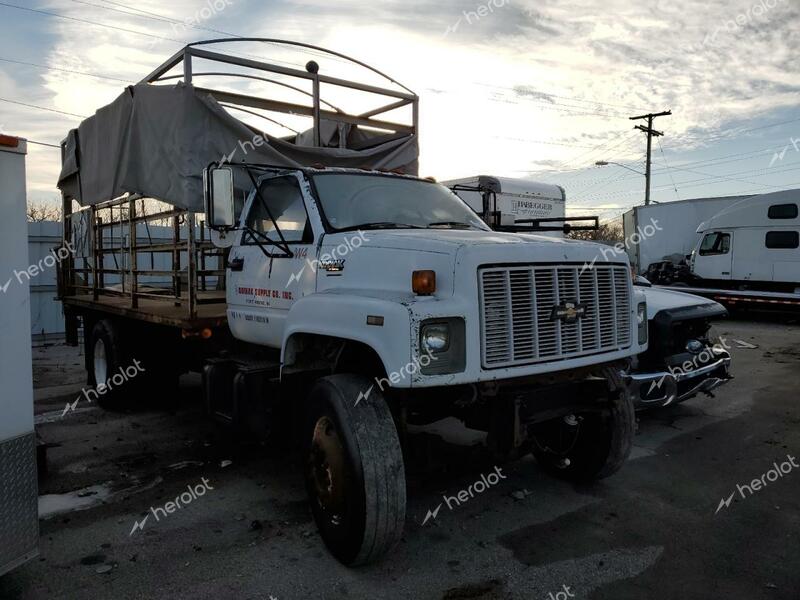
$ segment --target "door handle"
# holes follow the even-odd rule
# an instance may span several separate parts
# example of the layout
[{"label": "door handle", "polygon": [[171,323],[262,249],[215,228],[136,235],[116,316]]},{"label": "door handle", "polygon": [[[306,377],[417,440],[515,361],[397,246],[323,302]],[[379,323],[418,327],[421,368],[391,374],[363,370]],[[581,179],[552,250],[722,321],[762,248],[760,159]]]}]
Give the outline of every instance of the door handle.
[{"label": "door handle", "polygon": [[228,265],[231,271],[242,271],[244,264],[244,257],[237,257],[230,260]]}]

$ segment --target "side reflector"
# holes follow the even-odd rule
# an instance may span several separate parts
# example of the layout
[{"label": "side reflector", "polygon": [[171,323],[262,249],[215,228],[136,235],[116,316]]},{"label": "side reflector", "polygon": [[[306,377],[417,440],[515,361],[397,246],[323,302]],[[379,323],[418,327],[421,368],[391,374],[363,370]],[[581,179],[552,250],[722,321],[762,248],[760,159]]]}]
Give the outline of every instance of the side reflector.
[{"label": "side reflector", "polygon": [[378,326],[384,326],[384,316],[368,315],[366,321],[367,325]]},{"label": "side reflector", "polygon": [[420,270],[412,272],[412,289],[415,294],[420,295],[432,295],[436,290],[436,278],[435,271],[431,270]]}]

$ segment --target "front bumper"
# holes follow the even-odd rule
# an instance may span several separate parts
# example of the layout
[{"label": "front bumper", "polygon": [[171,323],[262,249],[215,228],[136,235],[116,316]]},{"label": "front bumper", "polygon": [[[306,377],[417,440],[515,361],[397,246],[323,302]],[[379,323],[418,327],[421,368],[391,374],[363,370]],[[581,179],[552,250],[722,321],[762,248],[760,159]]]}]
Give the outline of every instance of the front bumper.
[{"label": "front bumper", "polygon": [[666,371],[650,373],[630,373],[625,376],[628,387],[637,410],[656,407],[662,407],[678,403],[693,397],[699,393],[708,393],[726,383],[733,377],[729,374],[731,360],[730,355],[727,351],[714,349],[714,359],[709,363],[690,370],[675,369]]}]

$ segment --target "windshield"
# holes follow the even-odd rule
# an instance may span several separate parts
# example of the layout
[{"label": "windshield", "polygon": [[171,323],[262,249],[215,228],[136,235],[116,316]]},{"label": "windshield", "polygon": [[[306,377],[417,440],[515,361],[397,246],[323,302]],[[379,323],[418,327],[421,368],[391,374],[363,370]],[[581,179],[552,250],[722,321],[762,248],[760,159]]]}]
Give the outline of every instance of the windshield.
[{"label": "windshield", "polygon": [[330,225],[337,230],[379,228],[395,229],[414,228],[488,229],[477,214],[447,188],[433,182],[389,176],[336,173],[321,173],[312,175],[324,213]]}]

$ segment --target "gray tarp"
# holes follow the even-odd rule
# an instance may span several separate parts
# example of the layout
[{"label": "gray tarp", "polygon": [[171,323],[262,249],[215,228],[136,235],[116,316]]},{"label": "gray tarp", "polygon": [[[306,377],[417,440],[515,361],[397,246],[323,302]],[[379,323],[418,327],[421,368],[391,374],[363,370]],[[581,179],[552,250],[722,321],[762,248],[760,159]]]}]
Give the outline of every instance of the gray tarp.
[{"label": "gray tarp", "polygon": [[311,147],[308,134],[299,134],[293,142],[262,134],[229,114],[208,94],[200,94],[190,85],[180,83],[174,86],[140,84],[129,87],[113,102],[69,132],[58,187],[83,205],[97,204],[129,192],[159,199],[176,206],[198,212],[203,212],[202,170],[211,162],[226,159],[230,163],[244,162],[293,167],[317,165],[396,170],[411,174],[417,174],[418,143],[415,135],[385,135],[328,122],[321,123],[323,145],[338,145],[340,136],[344,136],[349,147]]}]

